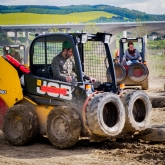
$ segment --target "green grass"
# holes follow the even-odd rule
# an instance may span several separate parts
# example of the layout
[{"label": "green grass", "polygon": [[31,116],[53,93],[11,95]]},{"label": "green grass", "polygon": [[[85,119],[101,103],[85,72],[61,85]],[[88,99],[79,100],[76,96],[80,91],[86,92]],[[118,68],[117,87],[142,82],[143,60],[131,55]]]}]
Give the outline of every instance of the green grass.
[{"label": "green grass", "polygon": [[165,76],[165,55],[160,55],[162,56],[156,55],[147,55],[147,65],[149,69],[150,75],[161,76],[159,75],[164,76]]},{"label": "green grass", "polygon": [[60,24],[73,23],[77,23],[86,22],[102,17],[112,18],[111,17],[115,15],[107,12],[95,11],[91,11],[93,12],[83,12],[68,14],[64,15],[56,14],[41,14],[23,13],[14,13],[4,14],[0,14],[0,24],[3,25],[11,25],[28,24]]}]

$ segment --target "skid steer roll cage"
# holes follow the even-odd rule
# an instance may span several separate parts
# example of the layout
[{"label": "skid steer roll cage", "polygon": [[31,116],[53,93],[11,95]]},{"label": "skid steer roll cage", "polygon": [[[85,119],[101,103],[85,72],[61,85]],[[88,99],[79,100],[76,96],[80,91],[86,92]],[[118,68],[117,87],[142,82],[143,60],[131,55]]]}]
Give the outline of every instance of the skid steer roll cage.
[{"label": "skid steer roll cage", "polygon": [[9,54],[9,50],[10,48],[14,48],[16,51],[21,50],[23,51],[23,55],[22,53],[23,58],[23,62],[24,64],[28,64],[28,55],[26,55],[26,46],[21,44],[17,45],[10,45],[0,46],[1,49],[3,49],[3,56],[7,56],[5,55]]},{"label": "skid steer roll cage", "polygon": [[83,66],[84,60],[83,56],[84,58],[83,44],[89,41],[100,41],[104,44],[106,53],[106,57],[108,60],[110,71],[112,77],[113,91],[115,93],[117,93],[116,80],[114,67],[113,60],[110,49],[110,47],[109,45],[112,34],[104,33],[89,34],[85,33],[50,33],[52,34],[39,35],[33,40],[30,46],[29,53],[30,69],[33,75],[33,73],[34,67],[33,69],[34,64],[33,62],[34,46],[35,44],[40,41],[44,42],[45,46],[45,67],[48,67],[47,58],[47,45],[46,45],[48,40],[49,40],[50,38],[52,43],[54,37],[54,41],[58,41],[60,42],[65,41],[69,41],[72,47],[73,55],[75,63],[76,69],[77,80],[79,85],[83,85],[84,81],[83,80],[83,76],[82,71],[84,71],[84,64]]},{"label": "skid steer roll cage", "polygon": [[138,38],[121,38],[119,41],[119,45],[120,43],[119,48],[120,52],[119,50],[120,56],[120,62],[122,62],[122,59],[125,52],[124,51],[124,43],[132,42],[136,42],[141,43],[141,49],[140,53],[142,58],[142,62],[144,62],[146,60],[145,57],[145,39],[141,37],[136,37]]}]

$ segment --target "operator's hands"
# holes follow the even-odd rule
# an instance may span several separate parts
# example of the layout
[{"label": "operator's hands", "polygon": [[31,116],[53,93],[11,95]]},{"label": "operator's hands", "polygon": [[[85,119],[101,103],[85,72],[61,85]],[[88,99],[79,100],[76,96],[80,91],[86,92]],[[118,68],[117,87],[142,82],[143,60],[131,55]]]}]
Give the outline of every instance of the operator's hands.
[{"label": "operator's hands", "polygon": [[92,77],[89,77],[90,82],[93,83],[97,80],[96,79]]},{"label": "operator's hands", "polygon": [[71,82],[72,81],[72,77],[71,76],[67,76],[66,78],[66,82]]},{"label": "operator's hands", "polygon": [[126,64],[126,60],[127,59],[123,58],[122,63],[122,65],[125,65]]}]

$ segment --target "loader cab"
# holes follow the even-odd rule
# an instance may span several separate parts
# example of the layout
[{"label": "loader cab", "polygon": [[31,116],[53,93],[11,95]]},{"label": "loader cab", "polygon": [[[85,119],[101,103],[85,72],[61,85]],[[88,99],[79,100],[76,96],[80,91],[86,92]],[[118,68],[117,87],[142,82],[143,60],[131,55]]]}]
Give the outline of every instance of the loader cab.
[{"label": "loader cab", "polygon": [[[38,35],[33,41],[30,48],[30,69],[33,74],[39,77],[41,77],[49,79],[53,79],[53,75],[51,65],[53,58],[61,53],[63,48],[62,49],[63,43],[64,41],[68,41],[70,44],[73,52],[73,56],[71,57],[76,66],[76,73],[78,80],[78,81],[82,82],[82,77],[80,61],[77,48],[76,45],[76,43],[74,39],[71,35],[58,33],[59,34],[52,34],[42,35]],[[62,62],[60,60],[61,64],[62,66]]]},{"label": "loader cab", "polygon": [[77,81],[79,85],[83,85],[85,83],[83,77],[83,72],[88,75],[95,78],[100,81],[95,86],[96,90],[100,84],[107,81],[106,72],[107,68],[111,68],[110,69],[113,79],[114,87],[114,91],[116,94],[116,86],[114,69],[113,64],[113,60],[111,54],[109,45],[111,36],[111,34],[101,33],[94,34],[80,33],[50,33],[52,34],[38,35],[32,42],[30,48],[29,56],[30,60],[30,70],[32,74],[38,77],[47,79],[52,80],[53,78],[52,68],[51,67],[52,59],[59,54],[62,50],[62,46],[64,41],[68,41],[71,45],[73,53],[72,59],[74,63],[76,68],[75,72]]},{"label": "loader cab", "polygon": [[[145,42],[144,38],[139,37],[137,38],[121,38],[119,41],[119,60],[114,60],[114,64],[116,76],[116,80],[118,84],[125,84],[125,87],[128,88],[137,88],[147,90],[149,87],[149,71],[147,65],[145,51]],[[126,58],[125,62],[124,60],[123,62],[123,57],[125,53],[125,52],[128,48],[128,43],[129,43],[132,42],[134,46],[134,49],[137,49],[140,54],[142,58],[141,60],[133,59],[131,60]],[[111,82],[111,77],[109,77],[108,81]]]},{"label": "loader cab", "polygon": [[122,38],[119,40],[119,44],[120,50],[119,48],[120,60],[121,63],[125,52],[128,48],[128,43],[131,42],[134,44],[134,48],[138,50],[141,55],[142,59],[142,62],[146,61],[145,60],[145,42],[144,38],[140,37],[136,38]]},{"label": "loader cab", "polygon": [[9,54],[10,54],[10,49],[13,49],[20,54],[23,60],[22,59],[22,64],[28,64],[28,55],[26,55],[26,49],[25,45],[6,45],[0,48],[3,49],[3,56],[5,56]]}]

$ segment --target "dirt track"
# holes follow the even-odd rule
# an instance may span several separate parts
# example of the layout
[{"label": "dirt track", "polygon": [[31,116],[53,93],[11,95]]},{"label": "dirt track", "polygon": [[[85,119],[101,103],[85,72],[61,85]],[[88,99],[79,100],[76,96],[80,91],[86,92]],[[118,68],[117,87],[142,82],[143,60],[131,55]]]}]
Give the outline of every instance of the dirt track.
[{"label": "dirt track", "polygon": [[[129,165],[146,164],[146,165],[151,164],[155,165],[156,164],[162,165],[165,164],[165,144],[161,143],[152,144],[148,144],[139,142],[139,140],[135,139],[129,139],[119,140],[119,139],[115,142],[110,142],[110,141],[99,143],[88,143],[88,140],[80,140],[73,149],[65,150],[67,149],[61,150],[54,148],[46,138],[40,139],[37,143],[27,146],[23,146],[19,147],[11,146],[8,142],[4,140],[2,135],[0,133],[0,164],[20,165],[24,165],[28,164],[33,165],[45,165],[49,164],[56,165],[54,164],[61,165],[89,165],[87,164],[94,165],[92,164],[99,165],[116,165],[125,164]],[[163,88],[165,78],[158,77],[152,79],[150,84],[151,88],[147,93],[152,93],[158,91],[163,90],[164,86]],[[153,110],[152,123],[158,122],[159,123],[165,123],[165,108],[154,108]]]}]

